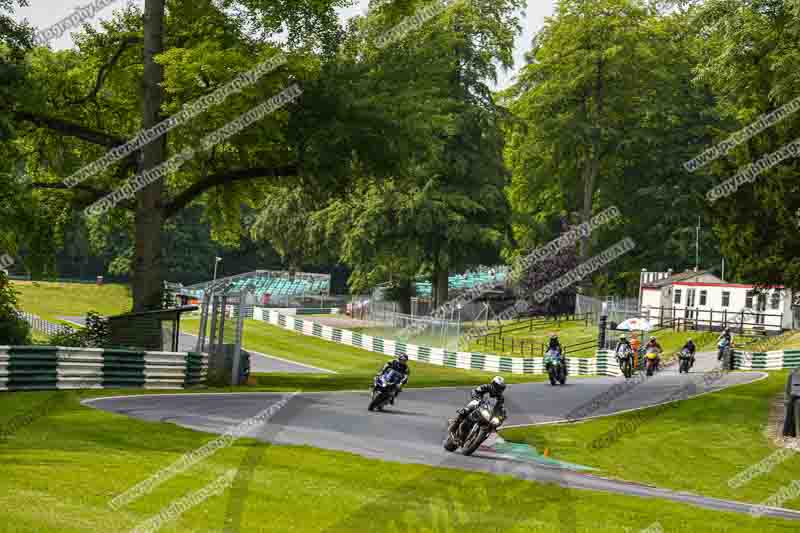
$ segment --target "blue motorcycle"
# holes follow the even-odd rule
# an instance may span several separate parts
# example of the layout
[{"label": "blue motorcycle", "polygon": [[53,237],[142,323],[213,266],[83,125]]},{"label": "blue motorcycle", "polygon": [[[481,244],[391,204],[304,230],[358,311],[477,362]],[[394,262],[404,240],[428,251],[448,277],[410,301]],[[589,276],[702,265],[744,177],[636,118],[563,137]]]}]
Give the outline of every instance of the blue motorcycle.
[{"label": "blue motorcycle", "polygon": [[393,401],[404,381],[404,375],[390,367],[386,372],[375,378],[372,389],[372,395],[368,410],[371,411],[376,410],[380,411],[384,408],[386,404]]}]

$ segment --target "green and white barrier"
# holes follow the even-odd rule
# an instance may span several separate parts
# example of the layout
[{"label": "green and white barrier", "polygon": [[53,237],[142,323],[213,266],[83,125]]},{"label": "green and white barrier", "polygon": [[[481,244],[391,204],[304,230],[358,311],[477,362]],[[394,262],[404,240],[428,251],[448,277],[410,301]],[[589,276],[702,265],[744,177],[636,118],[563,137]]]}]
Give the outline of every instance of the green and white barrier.
[{"label": "green and white barrier", "polygon": [[596,355],[597,365],[597,374],[600,375],[617,377],[623,375],[616,356],[614,350],[599,350]]},{"label": "green and white barrier", "polygon": [[94,389],[105,388],[181,389],[205,384],[207,372],[207,357],[201,354],[181,352],[154,352],[108,349],[71,348],[39,346],[0,346],[0,390]]},{"label": "green and white barrier", "polygon": [[[262,316],[264,321],[276,326],[299,333],[393,357],[405,354],[410,360],[454,368],[492,372],[507,372],[517,374],[545,374],[543,358],[523,358],[471,352],[456,352],[443,349],[417,345],[371,336],[356,332],[324,325],[292,316],[287,316],[273,310],[265,310]],[[605,372],[612,372],[616,361],[611,352],[611,363],[604,352],[596,358],[567,358],[568,370],[571,375],[593,375],[602,374],[601,369]],[[615,373],[603,375],[622,375],[617,365]]]},{"label": "green and white barrier", "polygon": [[779,370],[800,368],[800,350],[783,350],[779,351],[759,352],[734,351],[734,369],[739,370]]}]

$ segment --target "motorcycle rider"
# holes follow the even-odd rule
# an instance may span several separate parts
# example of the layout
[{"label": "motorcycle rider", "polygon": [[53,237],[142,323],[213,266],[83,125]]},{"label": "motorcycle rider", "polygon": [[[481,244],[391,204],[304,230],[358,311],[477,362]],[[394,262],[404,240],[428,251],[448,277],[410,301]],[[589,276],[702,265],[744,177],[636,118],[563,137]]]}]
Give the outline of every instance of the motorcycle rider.
[{"label": "motorcycle rider", "polygon": [[[726,328],[717,340],[717,344],[724,340],[726,340],[729,347],[733,346],[732,336],[730,328]],[[718,353],[718,360],[721,360],[723,356],[723,350],[719,348]]]},{"label": "motorcycle rider", "polygon": [[393,369],[403,375],[404,377],[401,383],[397,388],[396,394],[390,399],[390,404],[394,405],[394,399],[399,395],[402,390],[402,388],[407,382],[410,374],[410,370],[407,364],[408,360],[408,356],[402,353],[398,358],[386,363],[380,372],[375,376],[375,380],[382,375],[389,369]]},{"label": "motorcycle rider", "polygon": [[682,353],[685,349],[689,353],[691,357],[690,361],[692,366],[694,365],[695,361],[696,346],[693,341],[693,339],[689,338],[686,343],[681,349]]},{"label": "motorcycle rider", "polygon": [[616,351],[618,358],[623,351],[624,353],[624,348],[626,347],[632,351],[634,350],[630,342],[623,333],[619,338],[615,350]]},{"label": "motorcycle rider", "polygon": [[658,369],[660,366],[660,355],[663,351],[655,336],[651,336],[649,341],[647,345],[643,349],[645,354],[651,349],[655,350],[657,355],[656,358],[656,368]]},{"label": "motorcycle rider", "polygon": [[486,394],[496,399],[496,409],[499,409],[503,416],[506,417],[506,411],[504,405],[504,393],[506,386],[504,378],[500,376],[495,376],[489,384],[482,385],[474,389],[471,393],[472,400],[463,408],[458,410],[456,419],[454,420],[449,429],[452,434],[455,431],[467,416],[479,406],[480,402]]},{"label": "motorcycle rider", "polygon": [[555,349],[560,358],[561,354],[562,356],[563,351],[557,334],[551,334],[547,351],[554,350]]},{"label": "motorcycle rider", "polygon": [[[551,335],[547,349],[547,352],[554,350],[558,357],[561,358],[563,357],[563,349],[561,345],[557,334],[553,333]],[[565,363],[564,367],[566,375],[568,373],[568,367]]]},{"label": "motorcycle rider", "polygon": [[615,349],[615,353],[618,361],[621,364],[624,353],[626,348],[633,353],[634,351],[632,345],[624,334],[621,334],[619,338]]}]

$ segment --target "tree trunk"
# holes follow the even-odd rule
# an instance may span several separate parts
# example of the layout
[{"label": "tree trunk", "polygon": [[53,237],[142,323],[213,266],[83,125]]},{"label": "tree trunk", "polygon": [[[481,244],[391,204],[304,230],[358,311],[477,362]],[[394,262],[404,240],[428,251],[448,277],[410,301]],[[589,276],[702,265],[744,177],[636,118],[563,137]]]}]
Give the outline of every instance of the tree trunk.
[{"label": "tree trunk", "polygon": [[[137,193],[136,198],[135,229],[135,245],[133,263],[133,299],[134,311],[141,311],[159,309],[162,303],[162,289],[163,281],[161,247],[163,216],[162,198],[163,194],[163,181],[159,180],[151,184]],[[148,129],[159,123],[163,95],[162,84],[164,75],[162,67],[155,61],[155,57],[163,51],[164,0],[146,0],[144,15],[144,64],[142,98],[143,103],[142,128]],[[149,170],[164,162],[166,149],[166,135],[143,147],[141,171]]]},{"label": "tree trunk", "polygon": [[399,312],[403,314],[411,314],[411,308],[412,282],[411,280],[402,280],[400,283],[398,293],[398,298]]}]

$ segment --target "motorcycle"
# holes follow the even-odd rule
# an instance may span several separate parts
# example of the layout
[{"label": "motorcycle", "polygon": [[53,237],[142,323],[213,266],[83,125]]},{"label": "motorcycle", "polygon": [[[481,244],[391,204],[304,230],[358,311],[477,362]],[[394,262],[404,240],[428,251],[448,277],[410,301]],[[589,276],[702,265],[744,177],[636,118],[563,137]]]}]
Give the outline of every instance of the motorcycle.
[{"label": "motorcycle", "polygon": [[626,346],[621,353],[617,351],[617,357],[618,363],[623,374],[627,378],[631,378],[633,374],[633,353],[631,349]]},{"label": "motorcycle", "polygon": [[468,456],[474,453],[485,440],[500,427],[505,420],[505,414],[487,399],[482,399],[479,404],[456,428],[452,428],[454,420],[448,420],[448,435],[443,445],[444,449],[449,452],[453,452],[460,447],[463,454]]},{"label": "motorcycle", "polygon": [[546,355],[544,363],[548,372],[550,383],[554,386],[558,383],[564,385],[567,378],[567,369],[566,362],[559,351],[555,350],[549,350]]},{"label": "motorcycle", "polygon": [[649,377],[653,375],[658,369],[659,363],[659,357],[658,350],[654,348],[648,348],[645,354],[646,364],[646,375]]},{"label": "motorcycle", "polygon": [[382,410],[385,405],[393,400],[403,382],[404,378],[403,374],[391,368],[381,375],[376,377],[373,384],[371,401],[368,407],[368,411],[378,410]]},{"label": "motorcycle", "polygon": [[726,338],[724,338],[719,341],[717,346],[718,348],[718,360],[722,360],[727,353],[727,351],[730,346],[730,341]]},{"label": "motorcycle", "polygon": [[684,348],[679,355],[679,373],[689,373],[689,371],[693,365],[693,357],[689,351],[689,350]]},{"label": "motorcycle", "polygon": [[732,360],[732,355],[731,342],[726,338],[722,338],[718,343],[718,360],[723,362],[724,367],[730,368],[730,363]]}]

